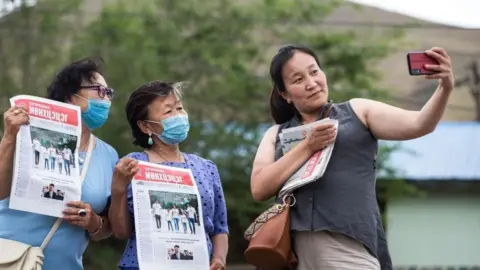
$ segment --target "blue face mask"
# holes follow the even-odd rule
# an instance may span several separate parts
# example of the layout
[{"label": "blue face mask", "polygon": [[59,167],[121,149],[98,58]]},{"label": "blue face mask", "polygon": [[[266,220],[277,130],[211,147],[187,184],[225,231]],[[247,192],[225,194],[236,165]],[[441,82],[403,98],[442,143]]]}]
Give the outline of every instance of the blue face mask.
[{"label": "blue face mask", "polygon": [[146,122],[158,123],[163,126],[163,130],[162,134],[157,134],[158,138],[163,142],[168,145],[173,145],[178,144],[182,142],[187,138],[190,126],[188,120],[188,116],[183,114],[176,115],[165,119],[160,122],[150,121]]},{"label": "blue face mask", "polygon": [[107,119],[108,119],[111,103],[110,101],[95,99],[88,99],[88,106],[86,111],[81,113],[82,118],[86,125],[88,129],[93,130],[99,128],[104,125]]}]

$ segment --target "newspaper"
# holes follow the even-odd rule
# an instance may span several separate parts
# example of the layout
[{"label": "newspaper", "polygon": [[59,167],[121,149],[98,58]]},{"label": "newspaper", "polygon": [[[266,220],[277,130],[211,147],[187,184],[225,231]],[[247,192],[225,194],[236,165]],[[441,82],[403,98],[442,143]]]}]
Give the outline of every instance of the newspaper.
[{"label": "newspaper", "polygon": [[70,201],[79,201],[81,197],[81,185],[79,181],[78,156],[77,149],[79,148],[81,132],[81,116],[80,107],[33,96],[20,95],[10,99],[11,105],[21,106],[29,112],[30,123],[21,127],[17,137],[14,161],[13,176],[9,207],[13,209],[57,217],[63,217],[62,211],[66,209],[66,203]]},{"label": "newspaper", "polygon": [[[287,180],[280,191],[279,195],[282,196],[292,192],[298,188],[314,181],[322,177],[326,169],[334,148],[334,143],[332,143],[324,149],[315,153],[302,167]],[[333,124],[338,129],[338,121],[328,118],[323,119],[309,124],[282,130],[279,136],[282,147],[283,154],[287,153],[307,137],[312,128],[320,124]]]},{"label": "newspaper", "polygon": [[135,230],[137,242],[137,249],[139,268],[143,270],[172,269],[184,270],[191,269],[209,270],[209,257],[203,223],[202,206],[195,181],[190,170],[170,167],[139,161],[139,171],[132,180],[132,186],[134,209]]}]

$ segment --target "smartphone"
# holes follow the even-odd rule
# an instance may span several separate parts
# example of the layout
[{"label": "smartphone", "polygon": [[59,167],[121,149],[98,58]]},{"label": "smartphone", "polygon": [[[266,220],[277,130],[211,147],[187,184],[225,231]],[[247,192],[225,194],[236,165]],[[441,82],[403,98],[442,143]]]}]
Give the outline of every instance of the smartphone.
[{"label": "smartphone", "polygon": [[433,58],[427,55],[426,53],[422,52],[411,52],[407,54],[407,61],[409,73],[410,75],[414,76],[435,74],[436,72],[430,70],[426,70],[424,66],[428,64],[437,65],[439,64],[436,59]]}]

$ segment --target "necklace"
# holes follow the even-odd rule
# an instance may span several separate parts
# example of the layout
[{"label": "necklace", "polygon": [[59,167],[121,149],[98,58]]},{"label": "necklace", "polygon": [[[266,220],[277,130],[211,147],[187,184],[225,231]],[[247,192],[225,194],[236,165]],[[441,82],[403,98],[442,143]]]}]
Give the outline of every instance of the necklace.
[{"label": "necklace", "polygon": [[[158,156],[166,162],[177,162],[177,161],[170,161],[167,159],[162,155],[156,152],[155,152],[151,151]],[[181,162],[182,162],[181,153],[180,151],[177,151],[177,154],[178,162]]]}]

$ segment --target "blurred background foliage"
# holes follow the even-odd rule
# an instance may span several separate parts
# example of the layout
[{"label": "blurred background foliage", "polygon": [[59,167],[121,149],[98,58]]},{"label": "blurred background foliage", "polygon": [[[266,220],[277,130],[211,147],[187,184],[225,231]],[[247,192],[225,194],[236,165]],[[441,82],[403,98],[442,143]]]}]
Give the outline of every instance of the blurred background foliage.
[{"label": "blurred background foliage", "polygon": [[[246,243],[243,239],[243,232],[253,219],[268,206],[269,202],[255,203],[251,197],[249,183],[252,161],[263,132],[272,123],[269,113],[268,98],[272,88],[268,73],[269,62],[280,45],[291,43],[307,44],[318,53],[329,82],[330,98],[337,102],[345,101],[353,97],[363,97],[389,101],[388,92],[375,86],[379,76],[372,67],[378,61],[393,51],[402,40],[402,32],[396,29],[377,32],[364,28],[358,31],[326,31],[321,21],[339,5],[341,1],[291,0],[254,0],[244,1],[222,0],[191,0],[185,1],[163,0],[117,0],[103,6],[99,14],[83,9],[81,0],[43,0],[33,7],[25,5],[16,12],[1,18],[0,31],[2,38],[0,42],[0,105],[4,110],[9,107],[8,98],[18,94],[45,95],[46,86],[60,68],[69,62],[90,55],[101,56],[106,62],[105,76],[108,82],[116,91],[110,118],[106,126],[96,132],[97,136],[110,143],[121,156],[138,149],[134,148],[124,109],[129,93],[150,80],[189,81],[184,95],[185,105],[191,120],[192,128],[187,142],[181,145],[183,151],[195,153],[216,162],[220,171],[227,200],[230,231],[230,244],[229,263],[241,263]],[[126,243],[113,239],[98,243],[91,243],[85,256],[85,269],[115,269]],[[380,203],[390,197],[415,192],[414,188],[401,181],[394,181],[393,185],[387,181],[378,185]],[[390,178],[395,178],[395,172],[382,162],[394,148],[382,148],[377,158],[379,170]]]}]

